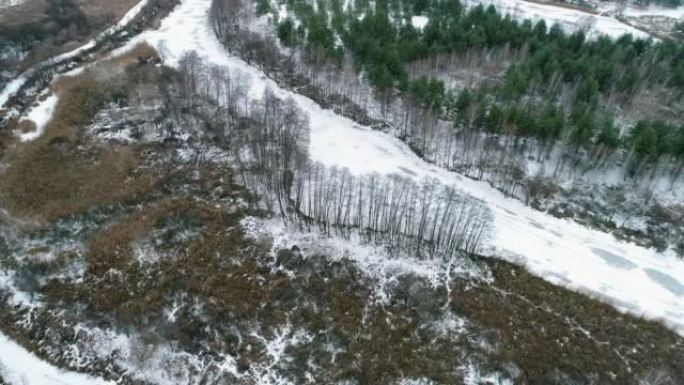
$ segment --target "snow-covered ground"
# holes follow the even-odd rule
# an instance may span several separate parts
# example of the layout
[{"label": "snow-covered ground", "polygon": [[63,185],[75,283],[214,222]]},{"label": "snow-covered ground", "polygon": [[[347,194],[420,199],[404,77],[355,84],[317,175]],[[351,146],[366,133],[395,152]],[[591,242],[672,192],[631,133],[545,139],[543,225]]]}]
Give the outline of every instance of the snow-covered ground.
[{"label": "snow-covered ground", "polygon": [[547,4],[543,4],[521,0],[464,0],[465,5],[472,7],[481,4],[485,6],[494,5],[500,13],[509,14],[514,18],[519,20],[530,19],[534,21],[545,20],[548,26],[557,23],[565,30],[571,32],[581,30],[585,31],[589,37],[596,37],[603,34],[615,38],[625,34],[631,34],[636,37],[647,38],[648,34],[621,21],[612,16],[593,14],[589,12]]},{"label": "snow-covered ground", "polygon": [[668,7],[663,7],[655,5],[651,5],[647,7],[638,7],[631,5],[624,6],[624,5],[617,2],[613,3],[608,2],[604,3],[600,3],[598,7],[599,13],[607,15],[621,15],[629,17],[659,16],[677,19],[681,19],[684,18],[684,6],[674,8]]},{"label": "snow-covered ground", "polygon": [[[531,209],[519,201],[507,198],[487,184],[470,180],[458,174],[430,165],[418,157],[403,143],[391,136],[357,124],[328,110],[324,110],[310,99],[281,89],[261,72],[235,57],[229,55],[215,38],[208,24],[207,15],[211,0],[185,0],[161,23],[159,30],[143,32],[114,54],[121,53],[144,41],[157,48],[166,64],[175,65],[184,53],[194,50],[207,62],[240,72],[251,80],[250,96],[258,99],[267,87],[280,97],[292,97],[304,111],[309,113],[311,132],[310,152],[312,159],[329,166],[347,167],[354,174],[376,173],[387,174],[395,173],[420,180],[426,177],[435,178],[444,184],[454,186],[481,199],[489,205],[494,217],[492,236],[485,241],[485,253],[493,257],[515,261],[550,282],[583,292],[612,304],[619,309],[662,321],[684,336],[684,263],[671,253],[660,253],[625,242],[618,241],[611,235],[584,227],[572,221],[559,219]],[[0,356],[6,372],[21,373],[35,357],[12,352],[17,347],[0,334]],[[28,375],[41,374],[45,364],[37,361]],[[85,376],[65,384],[94,383]],[[10,353],[13,358],[5,358],[5,353]],[[26,382],[32,385],[46,382]]]},{"label": "snow-covered ground", "polygon": [[0,92],[0,110],[4,106],[8,99],[16,93],[23,85],[27,80],[27,76],[30,75],[25,73],[6,84],[5,88]]},{"label": "snow-covered ground", "polygon": [[163,22],[158,30],[144,32],[117,52],[124,52],[143,40],[156,47],[167,64],[175,65],[184,53],[195,49],[205,61],[239,71],[251,79],[251,96],[258,98],[268,86],[280,97],[292,96],[304,111],[310,113],[312,159],[330,166],[348,167],[355,174],[375,172],[384,173],[399,173],[419,180],[427,176],[439,179],[442,183],[455,186],[487,202],[494,215],[494,234],[487,244],[489,255],[519,262],[536,274],[554,283],[589,293],[598,298],[611,302],[618,308],[665,321],[684,335],[684,263],[671,253],[663,254],[628,243],[618,241],[608,234],[586,228],[572,221],[558,219],[530,208],[516,200],[507,198],[485,183],[476,182],[426,163],[416,156],[401,142],[390,136],[359,125],[328,110],[324,110],[310,99],[284,91],[262,73],[241,60],[227,54],[214,36],[207,23],[207,11],[211,0],[185,0]]},{"label": "snow-covered ground", "polygon": [[[532,272],[553,283],[588,293],[613,304],[620,309],[654,318],[662,318],[684,336],[684,263],[671,253],[661,254],[653,250],[616,240],[612,235],[584,227],[570,220],[563,220],[535,210],[514,199],[508,198],[485,183],[477,182],[428,164],[419,158],[404,144],[391,136],[363,127],[342,123],[340,118],[327,111],[307,110],[312,114],[311,157],[327,165],[348,167],[353,173],[397,173],[418,178],[427,176],[436,178],[445,184],[453,185],[485,201],[494,215],[494,235],[487,243],[487,254],[517,262],[525,266]],[[312,116],[318,114],[323,116],[317,119]]]},{"label": "snow-covered ground", "polygon": [[429,20],[429,18],[425,16],[412,16],[411,21],[412,24],[414,28],[421,30],[428,24]]},{"label": "snow-covered ground", "polygon": [[114,383],[80,373],[65,371],[47,363],[11,340],[0,332],[0,379],[4,379],[10,385],[113,385]]},{"label": "snow-covered ground", "polygon": [[184,53],[194,50],[207,62],[241,72],[251,80],[250,94],[257,99],[268,86],[280,97],[291,97],[309,114],[311,129],[311,158],[329,166],[347,167],[354,174],[377,172],[382,174],[397,173],[420,180],[426,177],[436,178],[442,183],[455,186],[483,200],[488,204],[494,215],[493,234],[486,242],[486,254],[518,262],[537,275],[553,283],[583,292],[612,304],[619,309],[663,321],[684,336],[684,261],[677,259],[672,252],[661,253],[629,243],[619,241],[609,234],[587,228],[569,220],[558,219],[528,207],[518,200],[507,198],[487,184],[470,180],[458,174],[430,165],[419,158],[403,143],[391,136],[359,125],[328,110],[324,110],[310,99],[281,89],[261,72],[235,57],[228,55],[214,36],[207,22],[207,12],[211,0],[185,0],[163,21],[159,30],[146,32],[130,41],[128,49],[143,40],[156,47],[166,64],[175,65]]},{"label": "snow-covered ground", "polygon": [[23,3],[24,0],[0,0],[0,9],[13,6],[19,5],[19,4]]},{"label": "snow-covered ground", "polygon": [[30,110],[24,119],[33,122],[35,126],[35,130],[30,132],[20,133],[19,136],[21,141],[27,141],[34,140],[42,134],[47,124],[50,120],[53,112],[57,104],[58,99],[57,95],[53,94],[41,101],[34,107]]}]

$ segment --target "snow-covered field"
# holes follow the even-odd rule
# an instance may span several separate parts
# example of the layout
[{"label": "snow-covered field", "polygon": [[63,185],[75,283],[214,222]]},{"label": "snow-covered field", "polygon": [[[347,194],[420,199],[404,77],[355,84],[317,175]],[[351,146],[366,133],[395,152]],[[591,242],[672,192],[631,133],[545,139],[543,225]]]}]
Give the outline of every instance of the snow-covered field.
[{"label": "snow-covered field", "polygon": [[0,332],[0,379],[4,379],[9,385],[111,385],[115,383],[106,381],[80,373],[65,371],[58,368],[47,363],[11,340],[6,336]]},{"label": "snow-covered field", "polygon": [[581,30],[585,31],[589,37],[597,37],[602,34],[615,38],[625,34],[631,34],[637,37],[648,38],[648,34],[621,21],[612,16],[591,13],[575,9],[561,7],[548,4],[543,4],[521,0],[465,0],[466,5],[472,7],[481,4],[485,6],[493,5],[502,13],[509,14],[514,18],[519,20],[530,19],[534,21],[545,20],[547,26],[557,23],[565,30],[571,32]]},{"label": "snow-covered field", "polygon": [[22,1],[24,0],[0,0],[0,9],[4,8],[18,5],[24,2]]},{"label": "snow-covered field", "polygon": [[185,0],[162,24],[158,30],[146,32],[129,42],[129,48],[144,40],[158,49],[166,64],[174,65],[184,53],[194,50],[207,62],[241,72],[251,80],[251,95],[256,98],[268,87],[281,97],[293,97],[300,107],[309,113],[311,129],[311,158],[329,166],[347,167],[354,174],[377,172],[382,174],[397,173],[420,180],[426,177],[436,178],[442,183],[455,186],[485,201],[494,214],[494,234],[485,244],[488,255],[518,262],[534,273],[553,283],[589,294],[612,304],[619,309],[663,321],[684,336],[684,261],[677,259],[672,252],[662,253],[617,240],[611,235],[584,227],[572,221],[559,219],[532,209],[517,200],[507,198],[485,183],[477,182],[433,166],[420,159],[403,143],[388,135],[357,124],[328,110],[324,110],[310,99],[281,89],[261,72],[235,57],[228,55],[214,36],[207,22],[207,12],[211,0]]}]

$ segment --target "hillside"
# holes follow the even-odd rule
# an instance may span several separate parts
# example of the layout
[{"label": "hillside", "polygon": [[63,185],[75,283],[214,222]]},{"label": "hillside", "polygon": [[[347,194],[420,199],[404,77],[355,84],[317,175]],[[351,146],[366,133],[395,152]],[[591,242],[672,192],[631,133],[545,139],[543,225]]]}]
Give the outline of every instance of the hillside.
[{"label": "hillside", "polygon": [[[9,76],[0,101],[0,384],[23,385],[62,384],[421,384],[594,384],[675,385],[684,382],[684,175],[684,128],[681,75],[684,47],[676,39],[621,36],[633,27],[610,15],[582,30],[571,16],[562,16],[567,24],[552,25],[562,14],[588,11],[548,2],[541,22],[523,7],[509,17],[503,7],[437,0],[337,1],[180,0],[177,4],[149,1],[124,5],[111,21]],[[95,14],[107,8],[84,1],[78,8]],[[27,1],[3,8],[33,6]]]}]

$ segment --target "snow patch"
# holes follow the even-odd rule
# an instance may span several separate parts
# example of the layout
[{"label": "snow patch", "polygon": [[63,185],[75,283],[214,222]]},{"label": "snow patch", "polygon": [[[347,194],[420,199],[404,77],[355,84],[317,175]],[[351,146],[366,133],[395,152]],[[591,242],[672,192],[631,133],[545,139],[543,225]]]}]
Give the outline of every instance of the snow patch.
[{"label": "snow patch", "polygon": [[612,3],[605,3],[601,2],[598,7],[598,9],[601,14],[610,15],[616,14],[628,17],[644,17],[657,16],[678,19],[684,18],[684,6],[676,7],[664,7],[653,4],[645,7],[630,5],[625,5],[618,2]]},{"label": "snow patch", "polygon": [[[385,247],[366,243],[357,236],[352,235],[348,240],[335,236],[328,236],[315,232],[303,232],[285,225],[278,219],[263,220],[256,218],[250,217],[243,220],[242,224],[248,234],[255,238],[270,238],[274,252],[281,249],[289,249],[296,245],[304,257],[310,256],[323,255],[333,260],[342,260],[347,259],[355,262],[360,269],[369,276],[378,280],[377,299],[382,302],[390,297],[384,293],[384,287],[397,277],[403,275],[413,275],[425,278],[434,286],[444,285],[446,279],[458,277],[489,279],[488,275],[476,266],[465,259],[451,262],[450,267],[448,262],[429,259],[418,259],[411,256],[388,252]],[[447,268],[451,268],[447,277]]]},{"label": "snow patch", "polygon": [[466,6],[473,7],[481,4],[485,6],[494,5],[499,12],[510,15],[514,18],[519,20],[530,19],[534,22],[544,19],[548,26],[557,23],[567,32],[585,31],[588,37],[593,38],[604,35],[614,38],[627,34],[631,34],[635,37],[647,39],[650,35],[613,17],[570,8],[521,0],[466,0]]},{"label": "snow patch", "polygon": [[422,29],[428,24],[429,20],[429,18],[425,16],[412,16],[411,21],[412,24],[414,28],[418,29]]},{"label": "snow patch", "polygon": [[462,369],[464,373],[464,385],[478,385],[482,384],[503,385],[513,385],[513,381],[509,379],[503,377],[500,373],[496,372],[490,373],[483,373],[483,371],[470,361],[466,366]]},{"label": "snow patch", "polygon": [[0,9],[5,8],[16,6],[21,4],[25,1],[23,0],[0,0]]},{"label": "snow patch", "polygon": [[46,362],[16,343],[0,332],[0,378],[4,379],[9,385],[115,385],[114,382],[107,381],[81,373],[66,371],[56,367]]},{"label": "snow patch", "polygon": [[53,113],[58,101],[58,95],[52,94],[39,103],[39,104],[31,109],[25,117],[20,120],[27,120],[33,122],[35,126],[35,130],[27,133],[21,133],[18,135],[21,141],[30,141],[35,139],[42,135],[46,126],[51,119]]}]

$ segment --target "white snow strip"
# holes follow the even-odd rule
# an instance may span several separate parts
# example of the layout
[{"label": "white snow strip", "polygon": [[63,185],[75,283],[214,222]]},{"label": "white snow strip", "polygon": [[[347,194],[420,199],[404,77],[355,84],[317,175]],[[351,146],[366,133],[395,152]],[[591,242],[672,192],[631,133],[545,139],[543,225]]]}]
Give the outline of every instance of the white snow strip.
[{"label": "white snow strip", "polygon": [[103,385],[105,384],[114,385],[114,382],[106,381],[81,373],[65,371],[54,366],[42,360],[21,346],[15,343],[2,333],[0,333],[0,377],[6,381],[9,385]]},{"label": "white snow strip", "polygon": [[284,249],[289,249],[296,244],[304,257],[320,255],[326,255],[332,260],[352,260],[368,276],[379,281],[374,294],[375,299],[381,303],[388,303],[391,295],[384,290],[387,283],[402,275],[414,275],[424,278],[435,287],[443,285],[452,278],[459,277],[475,278],[484,280],[488,280],[490,276],[475,266],[463,260],[448,262],[437,260],[412,258],[404,253],[389,253],[385,247],[375,245],[362,241],[358,235],[352,235],[349,240],[340,237],[321,234],[315,230],[311,232],[303,232],[284,225],[280,219],[265,220],[254,218],[247,218],[241,222],[250,236],[258,239],[263,236],[272,239],[272,252]]},{"label": "white snow strip", "polygon": [[98,41],[110,35],[115,33],[123,28],[134,19],[148,2],[148,0],[141,0],[128,11],[118,22],[101,33],[84,45],[76,49],[57,56],[52,59],[54,61],[60,61],[72,58],[87,50],[91,49],[96,45]]},{"label": "white snow strip", "polygon": [[42,135],[47,124],[50,120],[57,104],[58,98],[56,94],[52,94],[42,101],[36,106],[32,108],[23,120],[28,120],[34,123],[35,127],[34,131],[19,134],[20,141],[30,141],[35,139]]},{"label": "white snow strip", "polygon": [[425,16],[412,16],[411,21],[412,24],[414,28],[419,29],[419,30],[424,28],[428,23],[429,22],[429,18]]},{"label": "white snow strip", "polygon": [[565,30],[571,32],[582,30],[586,32],[588,37],[594,38],[603,35],[616,38],[626,34],[631,34],[635,37],[648,38],[650,35],[619,20],[614,17],[591,13],[579,10],[547,4],[542,4],[520,0],[466,0],[465,4],[471,8],[480,4],[484,6],[494,5],[500,13],[509,14],[514,18],[520,20],[529,19],[533,21],[545,20],[548,27],[557,23]]},{"label": "white snow strip", "polygon": [[[52,62],[57,62],[75,57],[81,53],[94,47],[98,41],[105,37],[114,33],[123,28],[134,19],[148,2],[148,0],[141,0],[126,13],[119,22],[98,35],[97,37],[91,40],[82,46],[71,51],[58,55],[35,66],[34,68],[39,68],[44,65],[48,64]],[[6,85],[0,94],[0,108],[2,108],[10,97],[16,93],[27,80],[28,77],[33,73],[34,69],[29,69]]]},{"label": "white snow strip", "polygon": [[211,0],[185,0],[163,21],[159,30],[146,32],[129,42],[127,50],[144,40],[156,47],[167,64],[175,65],[183,54],[195,50],[205,62],[242,72],[251,82],[250,94],[256,98],[268,87],[281,97],[291,96],[310,117],[311,133],[311,158],[330,166],[348,167],[355,174],[374,173],[402,173],[420,180],[426,176],[436,178],[445,184],[455,186],[485,201],[494,215],[494,236],[486,242],[487,255],[519,262],[533,273],[553,283],[589,294],[612,304],[619,309],[654,319],[660,319],[684,336],[684,261],[677,259],[671,252],[661,253],[629,243],[616,240],[612,235],[584,227],[570,220],[559,219],[533,209],[514,199],[507,198],[486,183],[473,181],[462,176],[428,164],[411,152],[407,146],[392,136],[360,126],[349,120],[321,107],[310,99],[281,89],[257,69],[226,53],[214,36],[207,22],[207,12]]},{"label": "white snow strip", "polygon": [[26,81],[26,76],[21,76],[15,79],[14,79],[7,84],[0,94],[0,108],[2,108],[9,98],[17,92]]}]

